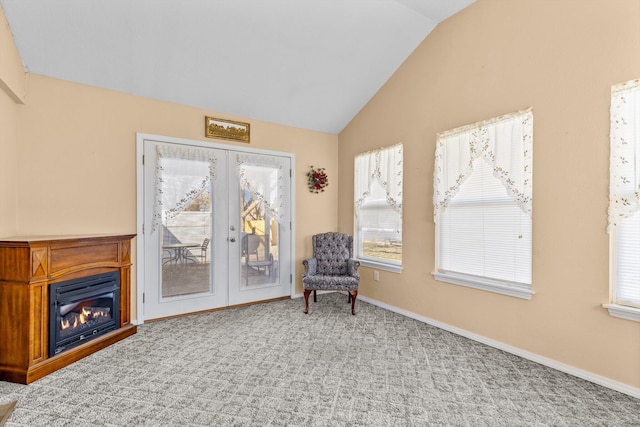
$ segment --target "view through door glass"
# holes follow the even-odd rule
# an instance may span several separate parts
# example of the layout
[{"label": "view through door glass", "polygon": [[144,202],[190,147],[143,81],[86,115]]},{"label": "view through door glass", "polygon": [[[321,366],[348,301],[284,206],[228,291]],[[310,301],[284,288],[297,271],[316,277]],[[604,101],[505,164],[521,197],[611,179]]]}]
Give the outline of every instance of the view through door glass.
[{"label": "view through door glass", "polygon": [[272,194],[277,195],[278,170],[271,168],[248,165],[244,170],[245,179],[241,181],[240,195],[242,232],[241,245],[241,288],[248,288],[278,282],[279,276],[278,230],[280,225],[277,218],[270,209],[263,204],[260,199],[263,194],[266,199],[272,199]]},{"label": "view through door glass", "polygon": [[209,163],[204,161],[170,158],[163,161],[163,176],[161,187],[163,202],[162,219],[161,254],[162,272],[162,298],[210,292],[211,250],[210,245],[212,233],[212,205]]}]

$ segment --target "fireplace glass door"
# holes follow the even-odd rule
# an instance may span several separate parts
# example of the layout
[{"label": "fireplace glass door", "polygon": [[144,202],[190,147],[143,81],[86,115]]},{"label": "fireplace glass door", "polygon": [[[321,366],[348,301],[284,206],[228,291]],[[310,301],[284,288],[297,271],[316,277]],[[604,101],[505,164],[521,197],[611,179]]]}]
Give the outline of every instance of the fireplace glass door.
[{"label": "fireplace glass door", "polygon": [[50,357],[102,335],[119,327],[120,280],[118,272],[111,272],[53,284],[49,287],[49,353]]}]

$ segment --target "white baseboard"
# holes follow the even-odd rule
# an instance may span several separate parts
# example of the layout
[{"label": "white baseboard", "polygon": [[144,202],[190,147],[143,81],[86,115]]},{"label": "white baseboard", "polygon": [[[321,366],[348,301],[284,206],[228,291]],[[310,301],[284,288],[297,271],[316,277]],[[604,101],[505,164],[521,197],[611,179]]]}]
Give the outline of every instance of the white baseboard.
[{"label": "white baseboard", "polygon": [[385,309],[405,316],[470,339],[518,356],[571,375],[628,395],[640,399],[640,388],[638,388],[603,377],[562,363],[491,339],[482,336],[414,313],[392,306],[364,296],[358,295],[358,299]]}]

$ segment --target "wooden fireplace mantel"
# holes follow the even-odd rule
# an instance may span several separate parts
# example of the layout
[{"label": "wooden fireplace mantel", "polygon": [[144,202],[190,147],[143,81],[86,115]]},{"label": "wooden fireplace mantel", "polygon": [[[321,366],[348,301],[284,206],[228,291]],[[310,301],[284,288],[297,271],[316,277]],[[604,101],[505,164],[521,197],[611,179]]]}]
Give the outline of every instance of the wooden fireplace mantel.
[{"label": "wooden fireplace mantel", "polygon": [[[0,238],[0,380],[27,384],[36,380],[135,333],[137,328],[130,323],[130,294],[131,240],[136,234],[112,235],[18,237]],[[120,316],[118,329],[52,357],[48,357],[49,285],[59,282],[118,270],[120,274]]]}]

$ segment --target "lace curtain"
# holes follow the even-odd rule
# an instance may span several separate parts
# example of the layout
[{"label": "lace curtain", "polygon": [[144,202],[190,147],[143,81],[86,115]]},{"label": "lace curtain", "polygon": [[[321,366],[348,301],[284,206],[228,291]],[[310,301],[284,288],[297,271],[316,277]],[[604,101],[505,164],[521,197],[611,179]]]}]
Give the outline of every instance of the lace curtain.
[{"label": "lace curtain", "polygon": [[156,147],[156,172],[155,199],[152,232],[156,230],[162,223],[174,217],[188,206],[191,202],[205,191],[210,189],[211,180],[215,178],[217,159],[216,153],[211,150],[167,144],[161,144]]},{"label": "lace curtain", "polygon": [[529,109],[444,132],[437,135],[434,177],[434,220],[437,221],[438,213],[444,210],[473,170],[473,161],[481,157],[491,166],[494,176],[500,180],[511,197],[528,216],[532,218],[532,151],[533,117],[532,108]]},{"label": "lace curtain", "polygon": [[357,155],[355,159],[355,211],[357,216],[360,208],[364,202],[371,194],[371,186],[376,180],[385,191],[386,195],[386,201],[393,210],[401,216],[402,214],[402,190],[403,168],[403,144],[400,143],[392,146],[379,149]]},{"label": "lace curtain", "polygon": [[241,187],[248,191],[253,200],[257,201],[262,209],[281,224],[286,220],[284,207],[288,205],[288,195],[285,186],[284,174],[289,172],[288,158],[266,155],[244,154],[237,154],[238,171]]},{"label": "lace curtain", "polygon": [[629,217],[640,209],[640,144],[634,142],[640,140],[640,80],[634,80],[625,83],[613,86],[611,95],[610,166],[611,177],[610,182],[610,200],[608,214],[608,232],[612,231],[620,219]]}]

